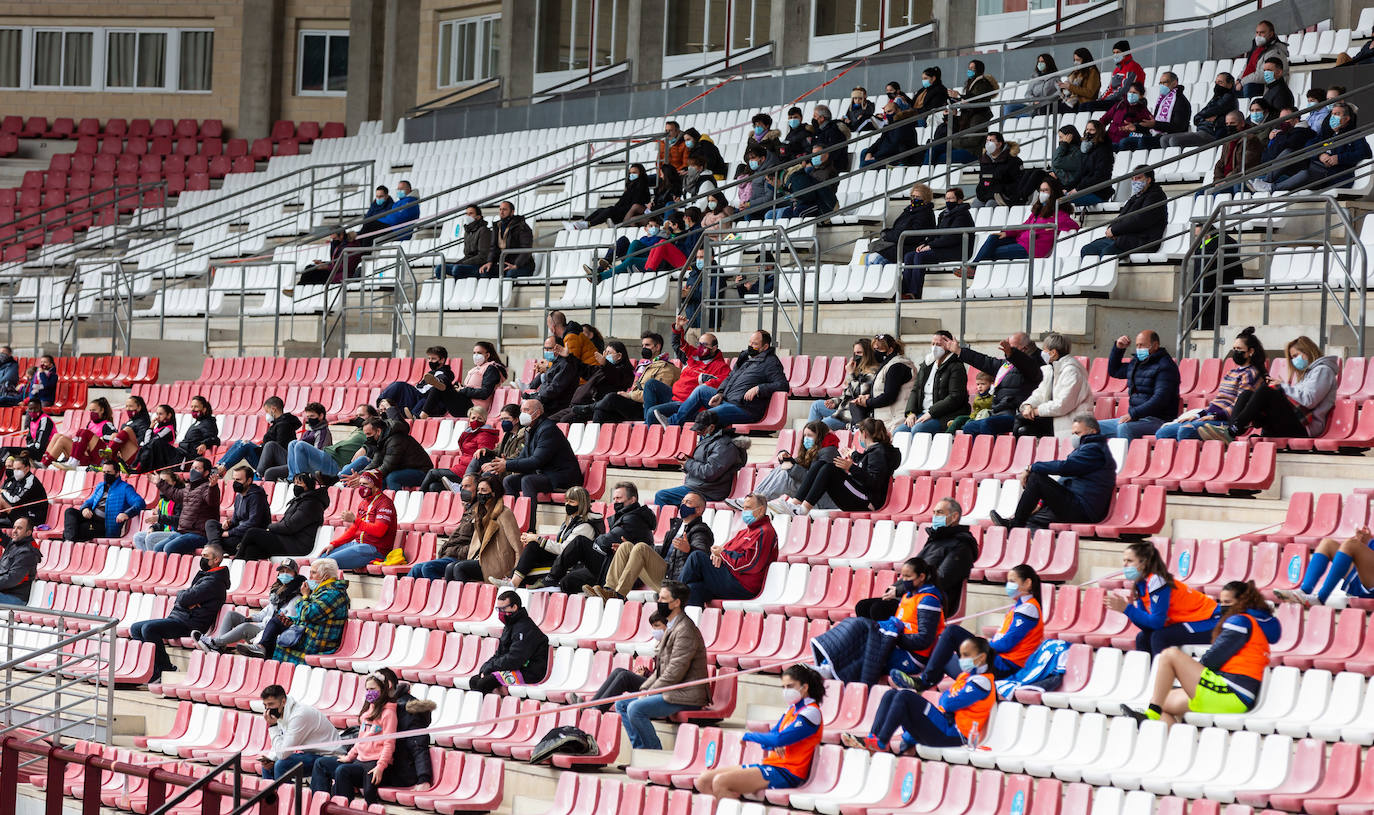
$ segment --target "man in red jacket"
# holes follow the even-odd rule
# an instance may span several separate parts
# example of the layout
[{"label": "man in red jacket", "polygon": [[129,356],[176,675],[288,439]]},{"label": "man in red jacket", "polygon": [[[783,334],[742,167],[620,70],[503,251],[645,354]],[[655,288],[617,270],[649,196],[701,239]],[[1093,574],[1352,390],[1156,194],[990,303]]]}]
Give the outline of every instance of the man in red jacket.
[{"label": "man in red jacket", "polygon": [[674,353],[683,366],[681,374],[671,388],[671,399],[666,398],[670,388],[660,382],[645,382],[645,424],[652,424],[657,421],[656,416],[661,409],[665,416],[672,416],[699,385],[707,385],[718,388],[730,372],[730,364],[720,352],[716,336],[709,332],[700,334],[696,345],[686,344],[685,334],[687,327],[687,317],[678,316],[672,328],[672,345]]},{"label": "man in red jacket", "polygon": [[374,471],[368,470],[360,474],[357,491],[360,501],[356,512],[344,512],[341,517],[342,522],[349,524],[330,544],[331,550],[325,555],[335,560],[340,570],[356,570],[364,567],[374,560],[383,560],[395,545],[397,516],[393,500],[383,489],[380,476]]},{"label": "man in red jacket", "polygon": [[777,559],[778,541],[767,511],[767,499],[757,494],[752,494],[744,499],[742,516],[745,526],[726,543],[713,546],[709,555],[699,551],[692,552],[684,564],[679,580],[690,588],[690,604],[702,606],[715,599],[739,600],[757,597],[762,590],[769,566]]}]

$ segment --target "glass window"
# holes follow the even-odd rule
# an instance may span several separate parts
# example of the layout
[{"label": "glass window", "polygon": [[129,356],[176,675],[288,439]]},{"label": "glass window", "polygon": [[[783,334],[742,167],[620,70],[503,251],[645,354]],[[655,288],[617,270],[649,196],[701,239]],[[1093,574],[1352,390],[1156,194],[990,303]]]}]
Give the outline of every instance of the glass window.
[{"label": "glass window", "polygon": [[178,89],[184,91],[211,91],[214,31],[182,31],[179,40],[179,74]]},{"label": "glass window", "polygon": [[21,74],[23,39],[24,30],[16,28],[0,29],[0,87],[11,88],[20,87],[22,79]]},{"label": "glass window", "polygon": [[344,32],[306,31],[301,33],[299,49],[297,93],[303,95],[343,94],[347,89],[348,49],[348,34]]},{"label": "glass window", "polygon": [[36,31],[34,36],[33,85],[47,87],[89,88],[92,84],[92,56],[94,36],[91,31]]},{"label": "glass window", "polygon": [[628,6],[627,0],[595,0],[596,24],[595,34],[596,44],[596,66],[602,67],[623,61],[626,57]]},{"label": "glass window", "polygon": [[162,89],[166,84],[167,34],[160,32],[144,32],[114,31],[108,33],[106,39],[106,88],[131,88]]},{"label": "glass window", "polygon": [[730,22],[728,47],[733,50],[743,49],[769,41],[771,0],[676,0],[669,4],[665,29],[665,53],[670,56],[696,53],[721,52],[727,49],[726,22]]},{"label": "glass window", "polygon": [[549,72],[584,69],[588,67],[589,54],[592,0],[538,0],[536,71]]},{"label": "glass window", "polygon": [[853,0],[853,2],[843,2],[839,0],[818,0],[813,4],[814,14],[814,36],[838,35],[869,31],[879,31],[881,16],[882,0]]},{"label": "glass window", "polygon": [[666,23],[666,32],[665,53],[669,56],[705,52],[704,41],[706,10],[706,0],[679,0],[668,4]]},{"label": "glass window", "polygon": [[439,62],[437,80],[438,87],[447,87],[490,78],[496,73],[496,50],[499,37],[499,17],[492,16],[441,22],[440,33]]},{"label": "glass window", "polygon": [[771,20],[771,0],[732,0],[732,9],[733,19],[731,33],[731,49],[741,50],[767,43],[770,39],[769,35]]}]

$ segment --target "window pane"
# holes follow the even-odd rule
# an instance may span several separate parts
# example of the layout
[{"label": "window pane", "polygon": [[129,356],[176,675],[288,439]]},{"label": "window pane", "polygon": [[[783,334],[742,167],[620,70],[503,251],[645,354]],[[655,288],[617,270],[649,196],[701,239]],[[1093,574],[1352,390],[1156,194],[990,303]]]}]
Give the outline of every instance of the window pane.
[{"label": "window pane", "polygon": [[478,26],[474,23],[465,23],[459,29],[460,38],[459,57],[457,78],[459,82],[468,82],[474,78],[474,60],[476,52],[477,34]]},{"label": "window pane", "polygon": [[595,50],[595,65],[602,66],[612,64],[624,51],[616,51],[615,44],[616,6],[615,0],[599,0],[596,7]]},{"label": "window pane", "polygon": [[326,43],[326,37],[322,35],[307,35],[302,38],[302,52],[300,58],[300,90],[305,91],[322,91],[324,87],[324,70]]},{"label": "window pane", "polygon": [[[930,3],[924,0],[889,0],[888,7],[888,26],[892,28],[914,25],[929,21],[930,15]],[[917,16],[923,12],[925,17]]]},{"label": "window pane", "polygon": [[59,86],[61,82],[61,58],[62,36],[61,32],[41,32],[35,32],[34,45],[34,71],[33,84],[43,86]]},{"label": "window pane", "polygon": [[63,63],[63,84],[68,87],[85,87],[92,85],[92,64],[93,34],[88,32],[68,32],[65,36]]},{"label": "window pane", "polygon": [[574,13],[570,31],[570,52],[569,67],[573,69],[584,69],[588,67],[592,21],[591,8],[591,0],[574,0]]},{"label": "window pane", "polygon": [[191,31],[180,33],[179,78],[179,89],[185,91],[211,91],[213,44],[213,31]]},{"label": "window pane", "polygon": [[160,88],[166,85],[166,35],[162,33],[139,33],[138,38],[138,88]]},{"label": "window pane", "polygon": [[436,83],[437,87],[447,87],[453,83],[452,76],[452,66],[454,57],[453,48],[453,31],[455,24],[451,22],[447,22],[440,25],[440,36]]},{"label": "window pane", "polygon": [[498,17],[490,22],[489,31],[490,40],[486,67],[483,74],[484,78],[489,78],[495,76],[499,69],[500,61],[499,56],[501,21]]},{"label": "window pane", "polygon": [[880,0],[859,0],[859,14],[856,28],[861,31],[877,31],[880,27],[881,10],[880,5]]},{"label": "window pane", "polygon": [[327,90],[332,91],[343,92],[347,90],[348,61],[348,53],[349,39],[347,35],[330,35],[328,51],[328,83]]},{"label": "window pane", "polygon": [[131,32],[111,32],[107,38],[106,86],[128,88],[134,86],[134,72],[137,35]]},{"label": "window pane", "polygon": [[668,4],[665,51],[668,55],[678,55],[702,52],[705,29],[706,0],[678,0]]},{"label": "window pane", "polygon": [[17,87],[21,84],[20,67],[21,63],[23,31],[19,29],[0,29],[0,87]]},{"label": "window pane", "polygon": [[815,27],[814,36],[822,36],[846,33],[852,33],[854,11],[853,6],[840,0],[817,0],[814,4]]},{"label": "window pane", "polygon": [[753,0],[753,16],[754,20],[753,45],[761,45],[770,41],[771,37],[771,0]]},{"label": "window pane", "polygon": [[571,0],[539,0],[538,5],[536,70],[540,72],[556,71],[563,68],[560,58],[560,38],[565,25],[570,24],[571,12]]}]

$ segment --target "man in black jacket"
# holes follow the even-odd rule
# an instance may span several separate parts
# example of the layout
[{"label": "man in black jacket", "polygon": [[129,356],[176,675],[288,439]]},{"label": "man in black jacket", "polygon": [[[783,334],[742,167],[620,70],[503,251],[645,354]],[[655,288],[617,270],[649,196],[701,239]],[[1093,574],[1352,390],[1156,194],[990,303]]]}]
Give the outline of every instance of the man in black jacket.
[{"label": "man in black jacket", "polygon": [[1030,396],[1039,385],[1043,377],[1041,366],[1046,364],[1026,332],[1016,332],[998,345],[1005,358],[999,359],[985,355],[938,334],[932,341],[951,353],[957,353],[960,361],[994,377],[992,415],[985,419],[970,421],[963,425],[962,430],[967,435],[991,434],[1000,435],[1011,431],[1021,404]]},{"label": "man in black jacket", "polygon": [[503,484],[507,495],[517,497],[522,495],[534,498],[541,493],[552,493],[583,484],[583,475],[576,457],[566,437],[554,422],[546,418],[544,405],[537,399],[530,398],[521,403],[520,424],[526,428],[525,445],[521,455],[516,458],[494,458],[482,467],[483,471],[505,476]]},{"label": "man in black jacket", "polygon": [[953,497],[945,497],[936,504],[928,531],[927,541],[920,551],[920,556],[931,568],[934,582],[945,598],[945,611],[948,616],[955,614],[959,606],[974,563],[978,554],[978,546],[967,526],[961,524],[962,508]]},{"label": "man in black jacket", "polygon": [[513,202],[503,200],[498,207],[500,218],[492,229],[493,239],[488,262],[479,268],[479,275],[486,277],[524,277],[532,275],[535,270],[534,255],[516,250],[529,250],[533,245],[533,232],[522,216],[516,215]]},{"label": "man in black jacket", "polygon": [[537,398],[549,414],[556,413],[568,407],[579,384],[582,364],[580,360],[572,356],[555,335],[549,335],[544,340],[541,370],[530,380],[529,387],[522,395],[526,398]]},{"label": "man in black jacket", "polygon": [[1137,131],[1143,133],[1143,139],[1136,149],[1151,149],[1161,145],[1163,136],[1188,131],[1192,114],[1191,104],[1187,98],[1176,74],[1170,71],[1165,71],[1160,75],[1159,82],[1160,93],[1150,117],[1135,124]]},{"label": "man in black jacket", "polygon": [[14,523],[11,536],[3,538],[3,552],[0,556],[0,605],[27,605],[42,555],[32,536],[32,525],[28,518],[20,516]]},{"label": "man in black jacket", "polygon": [[194,631],[213,630],[220,610],[226,599],[230,583],[229,571],[223,564],[224,551],[216,543],[203,546],[199,572],[193,577],[191,585],[177,593],[172,609],[166,618],[135,622],[130,629],[130,635],[134,640],[153,643],[155,651],[154,671],[148,683],[158,683],[164,671],[177,669],[168,656],[164,643],[165,639],[187,637]]},{"label": "man in black jacket", "polygon": [[967,370],[956,354],[950,354],[945,343],[953,343],[953,334],[942,329],[935,332],[932,339],[942,342],[932,344],[930,355],[917,370],[913,387],[909,396],[904,421],[895,428],[895,432],[940,433],[955,417],[968,415],[970,406],[967,383]]},{"label": "man in black jacket", "polygon": [[265,418],[270,422],[259,444],[246,440],[235,441],[216,464],[221,476],[241,460],[256,470],[263,448],[270,442],[275,442],[283,450],[294,439],[301,426],[299,418],[285,411],[284,401],[276,396],[269,396],[262,405]]},{"label": "man in black jacket", "polygon": [[1131,180],[1132,194],[1107,229],[1104,236],[1087,244],[1081,250],[1081,257],[1119,255],[1152,250],[1158,246],[1164,234],[1168,220],[1167,196],[1155,182],[1154,171],[1143,165],[1137,165]]},{"label": "man in black jacket", "polygon": [[[1090,414],[1074,416],[1073,433],[1078,439],[1077,447],[1063,460],[1036,462],[1019,475],[1023,490],[1013,516],[1006,520],[995,511],[990,512],[991,521],[1008,528],[1026,527],[1033,529],[1049,528],[1052,523],[1098,523],[1106,517],[1115,494],[1116,474],[1114,459],[1100,430],[1098,421]],[[1061,476],[1057,482],[1050,476]]]},{"label": "man in black jacket", "polygon": [[231,487],[235,493],[231,516],[227,523],[221,524],[217,517],[206,522],[206,537],[208,542],[217,543],[228,553],[236,554],[244,535],[249,529],[266,529],[271,521],[270,502],[263,488],[253,481],[251,471],[246,467],[239,467],[232,471]]},{"label": "man in black jacket", "polygon": [[314,549],[316,535],[323,524],[324,515],[330,504],[328,489],[318,484],[314,474],[302,472],[293,477],[291,487],[293,495],[279,521],[271,522],[265,529],[255,528],[246,529],[242,535],[236,557],[241,560],[262,559],[284,556],[297,557],[307,555]]},{"label": "man in black jacket", "polygon": [[[421,444],[410,435],[410,426],[406,421],[399,419],[388,422],[377,420],[385,423],[386,429],[378,445],[376,454],[368,464],[367,469],[376,473],[384,482],[387,489],[396,490],[419,486],[428,472],[434,468],[433,461]],[[356,485],[359,473],[349,479],[350,486]]]},{"label": "man in black jacket", "polygon": [[701,519],[707,503],[702,496],[690,491],[683,499],[679,507],[679,516],[672,521],[659,546],[646,542],[618,545],[612,559],[603,585],[584,585],[583,592],[607,599],[614,598],[624,599],[638,582],[655,591],[666,581],[677,579],[688,556],[695,550],[709,555],[714,542],[713,530]]},{"label": "man in black jacket", "polygon": [[495,609],[503,625],[496,651],[478,670],[477,674],[468,680],[468,689],[489,693],[503,686],[539,683],[547,674],[549,641],[546,634],[540,630],[523,608],[519,595],[513,591],[504,591],[496,598]]},{"label": "man in black jacket", "polygon": [[656,413],[659,422],[665,426],[683,425],[694,418],[701,410],[709,408],[723,424],[756,423],[766,414],[773,393],[790,391],[786,375],[773,347],[771,333],[760,329],[751,335],[747,351],[741,354],[733,370],[717,388],[705,385],[698,386],[674,414]]},{"label": "man in black jacket", "polygon": [[614,513],[607,524],[607,531],[591,541],[584,537],[575,538],[557,557],[544,581],[544,585],[558,585],[564,593],[575,594],[601,583],[606,575],[613,555],[621,548],[641,543],[652,543],[657,517],[652,509],[639,503],[638,487],[632,482],[618,482],[614,487],[612,495]]},{"label": "man in black jacket", "polygon": [[970,206],[965,200],[964,192],[958,187],[950,187],[945,194],[945,206],[938,216],[937,227],[946,233],[909,240],[903,261],[902,280],[903,299],[921,299],[927,266],[933,264],[968,260],[975,251],[974,234],[955,231],[963,229],[972,229],[975,225]]},{"label": "man in black jacket", "polygon": [[21,518],[28,518],[30,528],[46,523],[49,507],[48,498],[45,488],[34,472],[31,461],[27,455],[21,454],[9,458],[9,468],[4,475],[3,485],[0,489],[0,528],[11,526]]}]

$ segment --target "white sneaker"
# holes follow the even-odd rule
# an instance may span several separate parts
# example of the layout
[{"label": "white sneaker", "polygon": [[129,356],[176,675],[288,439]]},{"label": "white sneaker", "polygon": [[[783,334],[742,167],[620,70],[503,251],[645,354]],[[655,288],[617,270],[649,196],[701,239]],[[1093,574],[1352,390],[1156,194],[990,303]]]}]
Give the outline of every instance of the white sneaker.
[{"label": "white sneaker", "polygon": [[444,485],[452,492],[456,493],[461,491],[461,484],[455,484],[452,480],[447,477],[442,477],[441,480]]},{"label": "white sneaker", "polygon": [[487,579],[489,583],[497,587],[508,588],[514,585],[511,579],[505,578],[500,578],[492,576]]},{"label": "white sneaker", "polygon": [[572,228],[575,230],[584,230],[589,228],[589,223],[585,220],[577,220],[572,222]]},{"label": "white sneaker", "polygon": [[775,513],[781,514],[785,513],[790,514],[795,514],[793,509],[794,505],[790,501],[785,498],[778,498],[768,502],[767,507]]},{"label": "white sneaker", "polygon": [[744,499],[734,498],[728,498],[722,502],[728,507],[737,511],[742,511],[744,507]]},{"label": "white sneaker", "polygon": [[1305,607],[1309,607],[1321,604],[1320,600],[1316,595],[1307,593],[1299,589],[1294,590],[1275,590],[1275,597],[1281,601],[1288,602],[1299,603]]},{"label": "white sneaker", "polygon": [[804,507],[803,503],[790,503],[790,507],[791,513],[795,516],[800,516],[807,515],[808,511]]},{"label": "white sneaker", "polygon": [[70,471],[75,469],[75,466],[71,463],[70,459],[65,458],[61,460],[54,460],[51,464],[52,467],[66,471]]},{"label": "white sneaker", "polygon": [[1252,179],[1249,183],[1249,185],[1253,191],[1265,193],[1272,192],[1274,187],[1273,183],[1259,179]]}]

